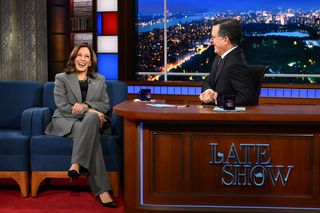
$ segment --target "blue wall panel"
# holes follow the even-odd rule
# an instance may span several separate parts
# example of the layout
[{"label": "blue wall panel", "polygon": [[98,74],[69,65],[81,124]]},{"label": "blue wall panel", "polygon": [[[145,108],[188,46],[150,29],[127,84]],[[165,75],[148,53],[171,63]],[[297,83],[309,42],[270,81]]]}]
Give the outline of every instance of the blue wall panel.
[{"label": "blue wall panel", "polygon": [[118,54],[99,54],[97,55],[98,59],[98,73],[104,75],[107,80],[118,80]]}]

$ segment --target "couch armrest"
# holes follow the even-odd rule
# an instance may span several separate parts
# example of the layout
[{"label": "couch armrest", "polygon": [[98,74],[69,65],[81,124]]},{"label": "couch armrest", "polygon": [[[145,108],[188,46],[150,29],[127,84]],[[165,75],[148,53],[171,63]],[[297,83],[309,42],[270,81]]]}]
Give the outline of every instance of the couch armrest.
[{"label": "couch armrest", "polygon": [[24,110],[21,115],[20,126],[21,126],[21,130],[24,135],[28,135],[29,136],[31,135],[32,121],[32,116],[34,108],[30,108],[25,110]]},{"label": "couch armrest", "polygon": [[112,121],[112,133],[118,135],[122,137],[123,135],[123,119],[122,117],[117,115],[113,112],[112,113],[111,119]]},{"label": "couch armrest", "polygon": [[31,136],[36,135],[40,135],[44,134],[44,131],[51,119],[51,113],[49,108],[47,107],[34,107],[23,111],[21,119],[21,129],[23,134]]}]

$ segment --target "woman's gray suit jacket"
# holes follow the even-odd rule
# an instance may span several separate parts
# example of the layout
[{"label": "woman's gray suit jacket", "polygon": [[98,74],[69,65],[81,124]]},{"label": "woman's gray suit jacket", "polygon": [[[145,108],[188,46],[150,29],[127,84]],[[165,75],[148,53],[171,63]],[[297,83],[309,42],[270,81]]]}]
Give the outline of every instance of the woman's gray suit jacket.
[{"label": "woman's gray suit jacket", "polygon": [[[76,73],[67,74],[63,73],[57,74],[55,79],[54,96],[55,101],[57,108],[52,116],[52,120],[49,124],[45,131],[45,133],[49,135],[64,136],[70,133],[73,125],[76,120],[82,119],[87,111],[87,109],[78,112],[72,115],[72,106],[76,103],[82,103],[82,98],[78,79]],[[102,75],[98,74],[93,74],[97,77],[93,78],[88,76],[88,89],[86,99],[84,103],[88,104],[91,108],[96,110],[105,114],[109,109],[109,100],[108,96],[106,92],[106,84],[105,79]]]}]

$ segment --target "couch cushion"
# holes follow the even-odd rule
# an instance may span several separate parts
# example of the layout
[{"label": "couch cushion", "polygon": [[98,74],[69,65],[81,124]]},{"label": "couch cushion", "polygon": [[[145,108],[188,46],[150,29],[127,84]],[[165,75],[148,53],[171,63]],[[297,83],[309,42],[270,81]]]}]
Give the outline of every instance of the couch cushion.
[{"label": "couch cushion", "polygon": [[42,105],[42,83],[35,81],[0,81],[0,98],[1,102],[0,107],[0,128],[13,129],[20,129],[20,118],[22,113],[25,109],[33,107]]},{"label": "couch cushion", "polygon": [[0,130],[0,171],[25,171],[29,170],[29,137],[22,134],[21,131],[13,130]]},{"label": "couch cushion", "polygon": [[30,145],[30,150],[32,154],[49,155],[70,155],[72,151],[72,140],[67,138],[63,137],[48,135],[37,135],[39,136],[34,136],[31,138]]},{"label": "couch cushion", "polygon": [[[65,171],[69,169],[70,165],[72,149],[72,140],[68,138],[48,135],[40,135],[32,137],[30,142],[31,160],[31,167],[32,171]],[[109,135],[105,135],[101,137],[102,143],[102,148],[104,156],[106,167],[108,171],[119,171],[122,167],[122,146],[119,140],[119,136]]]},{"label": "couch cushion", "polygon": [[5,130],[1,129],[0,132],[0,154],[8,154],[6,155],[15,154],[25,154],[25,153],[29,154],[29,144],[28,146],[29,141],[29,137],[25,135],[22,134],[21,131],[17,130]]}]

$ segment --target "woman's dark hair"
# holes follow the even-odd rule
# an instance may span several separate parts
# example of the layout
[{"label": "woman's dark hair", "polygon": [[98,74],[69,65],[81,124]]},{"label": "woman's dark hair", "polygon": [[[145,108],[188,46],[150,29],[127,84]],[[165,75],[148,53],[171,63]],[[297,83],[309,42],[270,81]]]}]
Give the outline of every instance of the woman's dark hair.
[{"label": "woman's dark hair", "polygon": [[83,44],[76,45],[72,51],[70,55],[65,69],[65,73],[69,74],[73,72],[75,72],[75,58],[76,58],[78,53],[81,48],[88,48],[90,52],[91,58],[91,65],[88,69],[88,75],[92,77],[94,77],[96,72],[97,66],[97,57],[93,49],[85,43],[81,43]]},{"label": "woman's dark hair", "polygon": [[226,36],[228,37],[230,41],[234,46],[239,45],[242,37],[242,31],[241,26],[239,21],[235,19],[221,19],[223,20],[218,20],[213,23],[213,26],[218,25],[220,25],[218,35],[221,36]]}]

